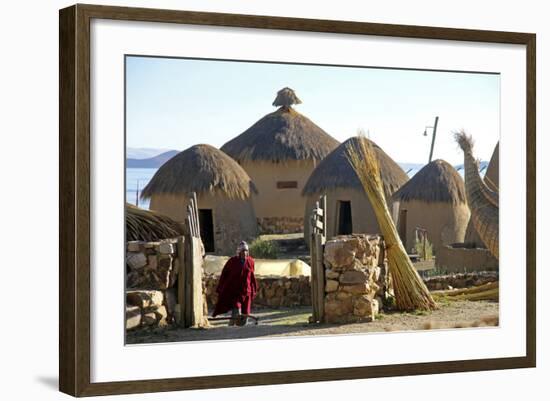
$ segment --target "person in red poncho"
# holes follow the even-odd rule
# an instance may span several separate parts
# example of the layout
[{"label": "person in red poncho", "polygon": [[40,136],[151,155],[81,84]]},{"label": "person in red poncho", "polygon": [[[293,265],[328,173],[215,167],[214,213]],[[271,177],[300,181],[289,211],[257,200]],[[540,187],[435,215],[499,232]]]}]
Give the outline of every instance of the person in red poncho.
[{"label": "person in red poncho", "polygon": [[257,284],[254,272],[254,259],[249,254],[248,244],[242,240],[237,249],[237,255],[230,258],[226,263],[222,271],[217,288],[218,297],[218,301],[213,313],[213,317],[231,311],[232,315],[230,320],[229,325],[238,325],[245,326],[247,319],[246,315],[250,315],[252,303],[257,291]]}]

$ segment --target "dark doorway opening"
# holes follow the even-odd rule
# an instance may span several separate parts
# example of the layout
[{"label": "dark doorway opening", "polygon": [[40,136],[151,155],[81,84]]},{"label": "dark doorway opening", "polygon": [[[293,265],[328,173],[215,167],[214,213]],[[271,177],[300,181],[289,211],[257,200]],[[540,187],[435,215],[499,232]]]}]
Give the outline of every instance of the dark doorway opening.
[{"label": "dark doorway opening", "polygon": [[408,251],[407,246],[407,211],[406,209],[402,209],[399,213],[398,224],[399,227],[398,232],[402,243],[405,249]]},{"label": "dark doorway opening", "polygon": [[352,224],[351,205],[351,201],[338,201],[338,228],[337,235],[346,235],[352,233]]},{"label": "dark doorway opening", "polygon": [[199,221],[201,238],[203,242],[205,248],[205,252],[214,252],[215,250],[214,238],[213,215],[212,209],[199,209]]}]

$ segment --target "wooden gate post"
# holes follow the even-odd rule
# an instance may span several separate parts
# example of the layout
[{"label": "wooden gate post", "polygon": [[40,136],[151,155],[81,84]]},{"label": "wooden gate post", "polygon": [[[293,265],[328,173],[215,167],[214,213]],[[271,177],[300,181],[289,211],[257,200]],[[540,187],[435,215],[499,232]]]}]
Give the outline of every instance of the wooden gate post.
[{"label": "wooden gate post", "polygon": [[323,257],[324,253],[324,245],[326,241],[325,231],[326,229],[326,196],[322,196],[313,209],[310,220],[311,246],[310,245],[311,267],[312,312],[312,322],[321,323],[324,318],[324,302],[325,280],[325,273]]},{"label": "wooden gate post", "polygon": [[178,296],[180,304],[180,324],[184,327],[198,327],[203,325],[205,320],[203,305],[202,276],[202,251],[199,220],[198,213],[198,206],[196,193],[189,194],[189,203],[187,211],[185,237],[183,241],[178,241],[178,252],[182,247],[184,256],[182,261],[180,271],[180,275],[178,283]]}]

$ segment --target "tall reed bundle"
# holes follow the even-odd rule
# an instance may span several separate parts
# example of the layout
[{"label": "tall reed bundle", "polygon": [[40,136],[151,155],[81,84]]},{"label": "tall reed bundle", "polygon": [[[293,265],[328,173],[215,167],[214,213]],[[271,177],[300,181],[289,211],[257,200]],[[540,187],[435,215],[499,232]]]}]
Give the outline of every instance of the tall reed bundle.
[{"label": "tall reed bundle", "polygon": [[368,196],[387,246],[387,255],[389,268],[393,283],[397,308],[404,311],[419,310],[430,310],[438,308],[424,283],[414,268],[401,242],[387,206],[380,176],[379,166],[372,145],[360,135],[359,140],[347,147],[347,157]]}]

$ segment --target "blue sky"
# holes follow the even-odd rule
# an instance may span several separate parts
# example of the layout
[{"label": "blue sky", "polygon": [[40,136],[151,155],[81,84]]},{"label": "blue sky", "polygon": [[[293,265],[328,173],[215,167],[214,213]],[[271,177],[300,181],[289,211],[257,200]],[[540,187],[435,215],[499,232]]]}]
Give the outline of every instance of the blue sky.
[{"label": "blue sky", "polygon": [[362,129],[397,162],[427,163],[432,132],[426,137],[422,135],[425,125],[432,125],[436,114],[439,119],[434,155],[456,165],[462,162],[462,155],[452,138],[452,132],[463,128],[475,138],[475,156],[488,161],[499,138],[500,85],[499,75],[489,74],[419,71],[355,67],[341,67],[222,61],[137,57],[133,56],[126,59],[127,109],[127,147],[164,148],[182,150],[198,143],[206,143],[219,147],[245,130],[262,117],[276,109],[271,105],[278,90],[286,86],[293,88],[303,103],[294,107],[341,142],[356,134],[358,129]]}]

